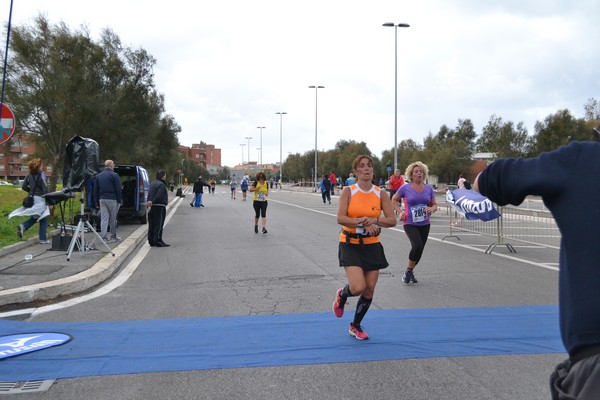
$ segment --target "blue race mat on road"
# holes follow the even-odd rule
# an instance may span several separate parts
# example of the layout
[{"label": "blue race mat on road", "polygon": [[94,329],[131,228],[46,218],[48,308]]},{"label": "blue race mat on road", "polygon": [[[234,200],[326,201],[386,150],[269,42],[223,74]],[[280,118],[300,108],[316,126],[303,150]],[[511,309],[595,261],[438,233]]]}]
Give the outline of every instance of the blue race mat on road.
[{"label": "blue race mat on road", "polygon": [[0,362],[0,381],[40,380],[102,375],[213,369],[393,360],[413,358],[557,353],[564,352],[558,329],[558,307],[554,305],[536,306],[470,308],[370,310],[363,323],[371,338],[367,341],[359,341],[348,335],[348,326],[354,313],[351,309],[339,320],[330,313],[325,313],[137,321],[32,323],[6,320],[0,320],[0,336],[13,334],[54,331],[70,335],[74,339],[64,345],[5,359]]}]

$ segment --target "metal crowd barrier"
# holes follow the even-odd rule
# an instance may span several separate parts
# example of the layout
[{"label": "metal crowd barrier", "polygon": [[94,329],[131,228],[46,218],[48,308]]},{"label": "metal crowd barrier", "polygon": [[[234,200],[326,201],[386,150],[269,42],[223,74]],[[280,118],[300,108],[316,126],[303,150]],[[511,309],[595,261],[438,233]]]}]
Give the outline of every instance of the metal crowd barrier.
[{"label": "metal crowd barrier", "polygon": [[[553,217],[540,201],[528,199],[521,206],[517,207],[510,206],[502,207],[495,206],[501,214],[499,218],[486,222],[479,220],[468,220],[460,215],[450,203],[446,203],[446,212],[449,217],[449,234],[441,239],[455,238],[461,240],[457,233],[462,232],[469,232],[491,237],[496,240],[488,245],[485,253],[490,255],[496,246],[506,246],[509,252],[516,253],[515,249],[510,242],[517,242],[536,245],[559,250],[561,235]],[[539,202],[532,207],[532,202]]]}]

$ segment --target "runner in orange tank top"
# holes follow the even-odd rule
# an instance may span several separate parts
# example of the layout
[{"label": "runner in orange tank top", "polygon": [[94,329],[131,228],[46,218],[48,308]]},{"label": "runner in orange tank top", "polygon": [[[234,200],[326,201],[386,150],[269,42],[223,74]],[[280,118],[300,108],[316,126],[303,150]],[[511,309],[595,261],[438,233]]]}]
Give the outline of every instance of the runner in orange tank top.
[{"label": "runner in orange tank top", "polygon": [[361,323],[371,304],[374,294],[379,274],[379,270],[385,268],[389,265],[385,257],[384,250],[378,238],[382,227],[392,227],[396,225],[396,220],[389,197],[373,184],[373,161],[369,156],[360,155],[354,160],[353,169],[358,183],[345,187],[341,192],[337,216],[337,221],[342,227],[338,251],[340,266],[345,268],[348,284],[336,292],[333,308],[334,313],[338,318],[343,316],[344,308],[348,297],[359,296],[353,321],[350,325],[349,334],[360,340],[368,339],[368,334],[361,328]]}]

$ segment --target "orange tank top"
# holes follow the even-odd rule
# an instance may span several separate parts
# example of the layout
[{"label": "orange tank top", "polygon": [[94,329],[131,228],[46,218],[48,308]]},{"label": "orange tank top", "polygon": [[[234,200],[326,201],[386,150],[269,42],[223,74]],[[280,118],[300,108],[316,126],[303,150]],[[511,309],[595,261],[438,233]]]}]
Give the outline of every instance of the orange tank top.
[{"label": "orange tank top", "polygon": [[[369,191],[364,191],[356,184],[350,186],[351,193],[350,200],[348,207],[348,216],[352,218],[368,217],[373,218],[378,218],[381,214],[381,189],[377,186],[373,185]],[[365,236],[363,238],[363,244],[371,244],[379,242],[379,237]],[[342,230],[356,235],[356,228],[344,226],[342,226]],[[340,242],[347,242],[347,236],[342,231],[340,234]],[[360,239],[351,237],[350,239],[350,243],[355,244],[360,244]]]}]

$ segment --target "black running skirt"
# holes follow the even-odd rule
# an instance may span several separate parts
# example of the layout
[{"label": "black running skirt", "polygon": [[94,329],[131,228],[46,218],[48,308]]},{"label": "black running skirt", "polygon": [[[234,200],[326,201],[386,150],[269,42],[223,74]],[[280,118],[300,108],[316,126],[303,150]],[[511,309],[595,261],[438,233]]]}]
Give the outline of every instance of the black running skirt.
[{"label": "black running skirt", "polygon": [[366,271],[383,269],[389,266],[385,256],[384,250],[382,244],[379,242],[371,244],[354,244],[342,242],[339,242],[338,256],[341,267],[354,266],[362,267],[361,268]]}]

